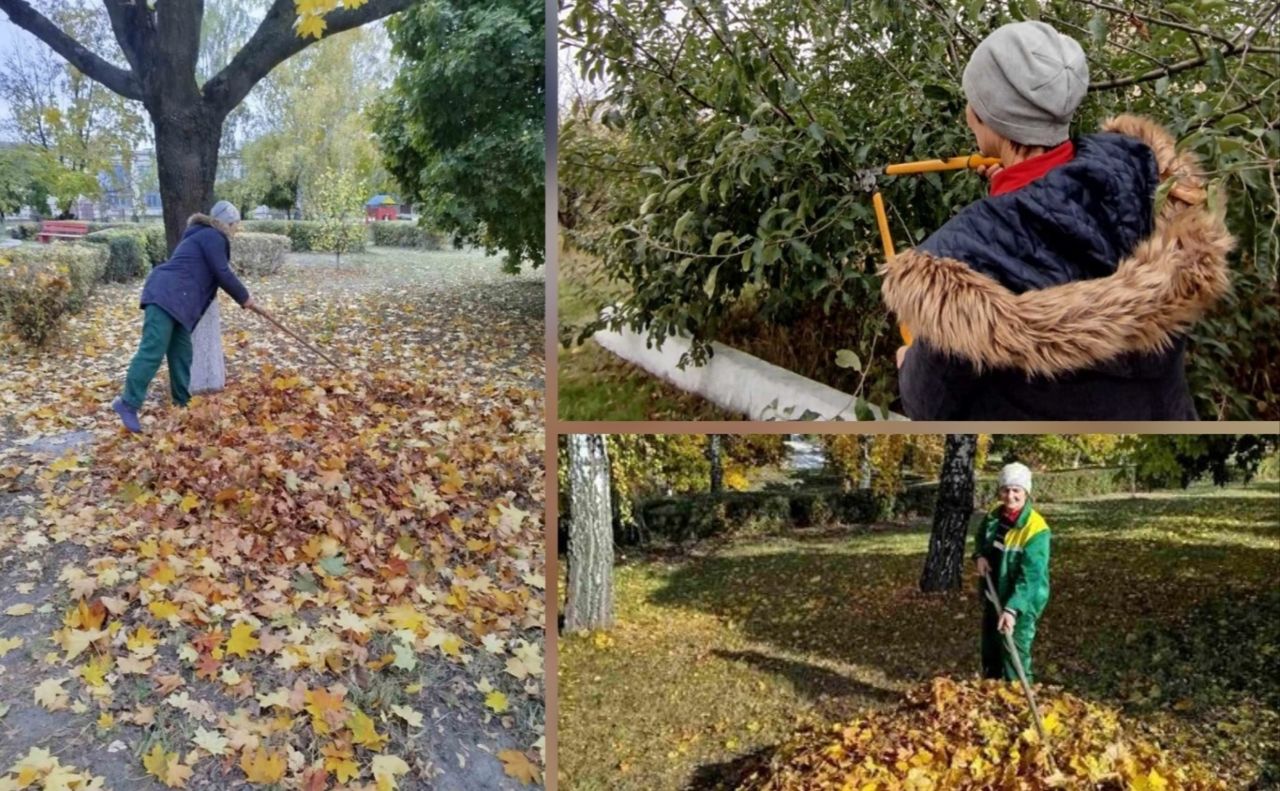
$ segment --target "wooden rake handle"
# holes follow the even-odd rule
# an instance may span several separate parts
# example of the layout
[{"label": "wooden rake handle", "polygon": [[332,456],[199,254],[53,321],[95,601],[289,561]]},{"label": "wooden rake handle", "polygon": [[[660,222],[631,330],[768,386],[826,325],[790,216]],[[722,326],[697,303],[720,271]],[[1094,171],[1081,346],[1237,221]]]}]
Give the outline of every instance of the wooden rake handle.
[{"label": "wooden rake handle", "polygon": [[346,371],[343,367],[322,352],[304,339],[286,327],[282,324],[263,308],[255,304],[248,308],[265,319],[278,329],[291,337],[305,348],[324,360],[332,366],[340,371]]}]

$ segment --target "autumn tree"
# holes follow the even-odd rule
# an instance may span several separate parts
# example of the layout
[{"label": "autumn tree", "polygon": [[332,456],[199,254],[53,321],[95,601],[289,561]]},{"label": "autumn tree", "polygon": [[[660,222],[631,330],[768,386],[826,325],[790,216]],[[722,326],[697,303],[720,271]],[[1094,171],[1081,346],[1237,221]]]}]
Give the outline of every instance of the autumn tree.
[{"label": "autumn tree", "polygon": [[437,0],[416,5],[389,25],[395,52],[402,64],[391,91],[375,112],[375,126],[388,170],[407,192],[404,197],[422,206],[423,222],[464,242],[480,245],[490,252],[505,251],[505,269],[517,272],[523,263],[540,267],[544,258],[545,152],[545,6],[542,0]]},{"label": "autumn tree", "polygon": [[166,234],[170,250],[178,243],[188,217],[212,205],[224,121],[258,83],[278,65],[326,35],[352,29],[410,7],[414,0],[343,0],[341,9],[320,0],[274,0],[248,40],[222,69],[201,84],[197,78],[204,11],[203,0],[167,0],[155,3],[101,0],[125,63],[119,64],[81,40],[25,0],[0,0],[0,7],[15,24],[36,36],[83,74],[125,98],[140,101],[152,121]]},{"label": "autumn tree", "polygon": [[723,466],[721,452],[721,446],[722,436],[717,434],[710,434],[707,440],[706,453],[710,469],[710,484],[709,489],[711,493],[719,493],[723,488]]},{"label": "autumn tree", "polygon": [[321,249],[334,251],[335,257],[335,267],[340,266],[342,255],[354,247],[365,232],[363,225],[353,223],[361,204],[362,189],[360,184],[348,171],[325,171],[317,181],[313,199],[314,215],[321,223],[317,237]]},{"label": "autumn tree", "polygon": [[609,462],[603,435],[569,435],[568,443],[570,506],[568,591],[566,599],[564,629],[569,633],[611,627],[614,619],[612,586],[613,548],[612,510],[610,503]]},{"label": "autumn tree", "polygon": [[967,532],[974,505],[975,485],[974,473],[978,447],[978,435],[962,434],[948,434],[946,440],[935,505],[928,553],[920,583],[921,591],[932,592],[957,589],[962,581]]}]

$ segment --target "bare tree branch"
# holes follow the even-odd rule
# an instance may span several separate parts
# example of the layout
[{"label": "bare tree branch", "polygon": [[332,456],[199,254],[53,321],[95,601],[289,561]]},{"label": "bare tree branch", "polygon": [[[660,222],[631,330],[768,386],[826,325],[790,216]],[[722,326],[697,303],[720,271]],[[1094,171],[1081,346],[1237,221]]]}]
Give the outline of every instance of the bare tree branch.
[{"label": "bare tree branch", "polygon": [[[294,29],[296,10],[294,0],[275,0],[260,26],[227,66],[204,85],[203,94],[206,103],[220,113],[228,112],[239,104],[254,86],[280,63],[313,43],[315,39],[299,37]],[[370,0],[359,8],[336,10],[325,15],[326,36],[351,29],[404,10],[413,4],[414,0]]]},{"label": "bare tree branch", "polygon": [[37,11],[25,0],[0,0],[0,10],[4,11],[13,23],[33,34],[83,73],[96,80],[126,98],[142,100],[141,84],[134,72],[115,66],[74,39]]}]

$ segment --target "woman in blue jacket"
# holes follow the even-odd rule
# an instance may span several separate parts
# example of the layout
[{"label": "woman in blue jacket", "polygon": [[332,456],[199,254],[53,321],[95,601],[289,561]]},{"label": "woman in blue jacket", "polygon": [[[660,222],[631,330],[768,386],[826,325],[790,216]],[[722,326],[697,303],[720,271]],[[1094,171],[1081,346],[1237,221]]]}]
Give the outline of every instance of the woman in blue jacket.
[{"label": "woman in blue jacket", "polygon": [[235,206],[226,201],[219,201],[208,214],[193,214],[181,240],[168,261],[154,268],[146,280],[140,301],[144,314],[142,339],[129,367],[123,394],[114,400],[112,406],[128,430],[135,433],[141,430],[137,412],[145,400],[147,390],[163,358],[168,360],[171,397],[174,403],[184,407],[190,398],[189,388],[192,351],[191,333],[215,297],[218,288],[222,288],[243,308],[251,308],[253,301],[248,291],[230,268],[230,239],[237,230],[240,216]]}]

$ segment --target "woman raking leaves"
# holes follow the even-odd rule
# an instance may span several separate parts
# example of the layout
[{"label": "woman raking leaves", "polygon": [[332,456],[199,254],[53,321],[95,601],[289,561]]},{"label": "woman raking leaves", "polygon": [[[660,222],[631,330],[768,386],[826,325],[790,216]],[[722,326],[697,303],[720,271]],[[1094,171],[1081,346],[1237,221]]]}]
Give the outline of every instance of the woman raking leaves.
[{"label": "woman raking leaves", "polygon": [[189,384],[193,351],[191,334],[215,297],[218,287],[227,292],[242,308],[251,309],[255,305],[247,289],[230,268],[230,240],[239,227],[240,215],[235,206],[226,201],[218,201],[208,214],[193,214],[181,240],[168,261],[154,268],[145,282],[140,301],[144,316],[141,341],[128,369],[124,392],[111,403],[126,429],[132,432],[142,431],[137,412],[145,401],[147,390],[163,359],[168,359],[171,398],[176,405],[185,406],[190,399]]}]

